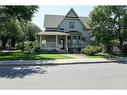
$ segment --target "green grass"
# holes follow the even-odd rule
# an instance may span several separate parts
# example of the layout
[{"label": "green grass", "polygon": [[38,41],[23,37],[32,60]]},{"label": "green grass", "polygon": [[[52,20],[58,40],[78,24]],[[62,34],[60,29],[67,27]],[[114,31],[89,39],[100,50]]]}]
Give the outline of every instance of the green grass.
[{"label": "green grass", "polygon": [[0,56],[0,60],[49,60],[62,59],[68,59],[72,57],[68,57],[61,54],[31,54],[20,52],[9,52],[11,53],[7,53]]},{"label": "green grass", "polygon": [[99,53],[95,55],[91,55],[81,54],[79,55],[90,58],[114,58],[115,56],[110,54],[104,53]]}]

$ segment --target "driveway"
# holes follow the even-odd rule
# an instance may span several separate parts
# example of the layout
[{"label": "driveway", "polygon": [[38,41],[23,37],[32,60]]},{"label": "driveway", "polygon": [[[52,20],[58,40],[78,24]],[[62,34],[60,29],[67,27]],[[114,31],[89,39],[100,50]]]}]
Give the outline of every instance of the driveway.
[{"label": "driveway", "polygon": [[85,59],[86,57],[85,56],[81,56],[77,54],[62,54],[65,56],[72,57],[70,58],[77,59]]},{"label": "driveway", "polygon": [[127,64],[119,63],[104,63],[100,64],[83,64],[71,65],[47,66],[19,67],[0,67],[0,89],[127,89]]}]

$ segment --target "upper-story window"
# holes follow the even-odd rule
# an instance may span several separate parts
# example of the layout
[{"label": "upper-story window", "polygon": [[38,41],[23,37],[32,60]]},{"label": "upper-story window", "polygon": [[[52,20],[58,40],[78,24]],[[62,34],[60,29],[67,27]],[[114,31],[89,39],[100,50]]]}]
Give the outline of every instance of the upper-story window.
[{"label": "upper-story window", "polygon": [[74,22],[69,22],[69,28],[74,28]]},{"label": "upper-story window", "polygon": [[60,32],[64,32],[64,29],[62,28],[60,28]]}]

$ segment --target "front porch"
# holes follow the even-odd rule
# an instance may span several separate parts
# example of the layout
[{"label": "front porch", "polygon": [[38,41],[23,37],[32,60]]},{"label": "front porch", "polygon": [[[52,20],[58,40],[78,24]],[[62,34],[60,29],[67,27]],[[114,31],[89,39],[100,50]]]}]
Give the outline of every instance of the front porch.
[{"label": "front porch", "polygon": [[49,51],[54,50],[66,52],[68,52],[68,48],[67,41],[67,39],[68,41],[67,36],[70,34],[58,32],[40,32],[36,34],[36,37],[37,47],[40,47],[40,49],[49,50]]}]

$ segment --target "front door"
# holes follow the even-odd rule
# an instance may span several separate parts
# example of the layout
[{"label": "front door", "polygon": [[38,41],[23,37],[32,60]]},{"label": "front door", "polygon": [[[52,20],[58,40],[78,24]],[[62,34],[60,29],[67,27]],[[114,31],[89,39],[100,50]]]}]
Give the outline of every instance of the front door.
[{"label": "front door", "polygon": [[65,44],[64,39],[60,39],[59,41],[60,47],[60,49],[64,49],[64,42]]}]

